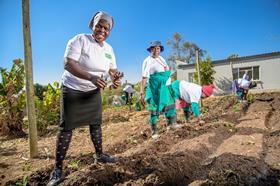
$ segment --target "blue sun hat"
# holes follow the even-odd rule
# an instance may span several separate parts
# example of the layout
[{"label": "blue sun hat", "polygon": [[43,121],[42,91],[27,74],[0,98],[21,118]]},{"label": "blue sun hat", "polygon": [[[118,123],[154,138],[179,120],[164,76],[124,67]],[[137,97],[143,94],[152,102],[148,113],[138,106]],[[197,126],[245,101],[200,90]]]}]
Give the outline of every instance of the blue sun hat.
[{"label": "blue sun hat", "polygon": [[164,47],[162,46],[160,41],[152,41],[147,49],[147,51],[151,52],[151,49],[154,47],[159,46],[161,48],[161,52],[164,51]]}]

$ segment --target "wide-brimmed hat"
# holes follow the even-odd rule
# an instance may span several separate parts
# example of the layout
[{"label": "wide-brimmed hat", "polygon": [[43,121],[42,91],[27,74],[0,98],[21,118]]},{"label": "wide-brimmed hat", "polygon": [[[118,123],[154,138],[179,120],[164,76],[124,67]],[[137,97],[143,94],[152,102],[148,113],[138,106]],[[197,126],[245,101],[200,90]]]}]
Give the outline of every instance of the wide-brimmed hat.
[{"label": "wide-brimmed hat", "polygon": [[147,49],[147,51],[151,52],[151,49],[154,47],[159,46],[161,48],[161,52],[164,51],[164,47],[162,46],[160,41],[152,41]]}]

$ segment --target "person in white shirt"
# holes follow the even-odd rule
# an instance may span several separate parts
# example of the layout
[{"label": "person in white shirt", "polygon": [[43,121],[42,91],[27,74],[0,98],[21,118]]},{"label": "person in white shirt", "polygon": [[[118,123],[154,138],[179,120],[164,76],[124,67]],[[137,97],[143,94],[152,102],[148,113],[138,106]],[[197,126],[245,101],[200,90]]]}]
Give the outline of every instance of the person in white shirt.
[{"label": "person in white shirt", "polygon": [[[153,41],[147,49],[151,53],[144,61],[142,67],[142,77],[140,93],[140,100],[143,105],[145,105],[145,100],[148,104],[148,109],[150,112],[150,117],[149,121],[151,128],[152,134],[152,138],[156,139],[158,136],[157,123],[160,113],[164,113],[167,120],[167,125],[171,128],[175,129],[180,127],[180,125],[176,124],[176,116],[175,101],[171,94],[171,88],[170,86],[171,82],[170,75],[171,73],[169,67],[163,57],[160,56],[160,54],[164,49],[160,41]],[[144,90],[148,81],[148,85],[146,91]]]},{"label": "person in white shirt", "polygon": [[235,80],[232,83],[232,91],[235,95],[236,93],[237,98],[241,100],[245,100],[245,101],[247,100],[247,96],[249,89],[253,88],[257,86],[256,82],[247,80],[248,79],[240,78]]},{"label": "person in white shirt", "polygon": [[123,91],[125,94],[126,103],[124,104],[128,105],[126,104],[131,104],[132,99],[133,95],[134,91],[135,93],[134,86],[130,84],[128,84],[124,87]]},{"label": "person in white shirt", "polygon": [[249,77],[248,70],[245,70],[245,72],[242,79],[244,79],[248,81],[249,81]]},{"label": "person in white shirt", "polygon": [[57,185],[61,180],[63,162],[71,140],[72,134],[72,130],[80,126],[89,125],[91,139],[95,148],[97,161],[107,163],[105,162],[113,163],[117,161],[116,157],[111,156],[103,153],[102,146],[102,133],[101,129],[102,117],[102,103],[100,89],[105,89],[107,82],[102,78],[109,74],[112,81],[112,87],[117,88],[121,83],[121,73],[117,71],[116,59],[112,47],[105,41],[108,37],[113,26],[113,19],[109,14],[100,11],[95,14],[91,20],[89,26],[92,31],[92,34],[80,34],[69,40],[65,51],[64,58],[65,70],[62,77],[62,97],[60,129],[57,138],[55,162],[55,166],[54,170],[51,174],[50,180],[47,186]]},{"label": "person in white shirt", "polygon": [[200,118],[200,114],[199,101],[204,98],[211,96],[216,86],[212,85],[206,85],[202,86],[182,80],[177,80],[173,82],[172,82],[171,86],[174,93],[173,93],[175,98],[180,100],[183,106],[182,108],[184,112],[185,118],[187,121],[189,117],[190,108],[190,106],[193,113],[198,119],[201,124],[202,124],[206,123]]}]

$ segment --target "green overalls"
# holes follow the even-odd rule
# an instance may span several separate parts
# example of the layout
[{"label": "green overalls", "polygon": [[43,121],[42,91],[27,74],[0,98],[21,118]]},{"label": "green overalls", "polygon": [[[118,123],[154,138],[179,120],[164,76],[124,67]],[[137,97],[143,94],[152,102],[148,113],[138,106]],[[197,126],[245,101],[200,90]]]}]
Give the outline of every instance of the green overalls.
[{"label": "green overalls", "polygon": [[150,125],[156,125],[159,117],[159,114],[164,113],[166,118],[168,119],[168,123],[166,124],[171,124],[175,122],[176,122],[176,115],[175,100],[172,94],[172,89],[170,86],[166,86],[166,83],[170,76],[171,72],[169,71],[164,71],[166,72],[161,72],[150,75],[150,76],[146,92],[146,97],[145,99],[148,104],[148,109],[150,112]]}]

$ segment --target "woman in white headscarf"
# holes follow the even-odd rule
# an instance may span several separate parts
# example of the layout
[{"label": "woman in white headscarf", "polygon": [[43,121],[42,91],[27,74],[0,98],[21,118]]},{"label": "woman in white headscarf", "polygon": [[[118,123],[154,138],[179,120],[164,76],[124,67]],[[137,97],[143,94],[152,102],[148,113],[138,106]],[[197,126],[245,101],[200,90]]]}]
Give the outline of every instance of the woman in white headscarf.
[{"label": "woman in white headscarf", "polygon": [[117,88],[120,84],[121,73],[117,71],[116,59],[112,47],[105,41],[108,37],[113,26],[113,19],[109,14],[102,12],[97,12],[91,20],[89,26],[92,31],[92,34],[80,34],[69,40],[65,51],[64,58],[65,70],[62,77],[62,83],[61,120],[59,128],[60,129],[57,137],[55,161],[55,167],[50,178],[49,186],[56,185],[61,181],[63,162],[71,140],[72,134],[72,130],[80,126],[89,125],[91,139],[95,148],[97,161],[105,163],[113,163],[117,161],[116,157],[111,156],[103,153],[102,146],[102,133],[101,129],[102,117],[102,103],[100,89],[104,89],[106,86],[106,81],[102,78],[107,74],[109,74],[113,82],[111,86],[113,88]]}]

